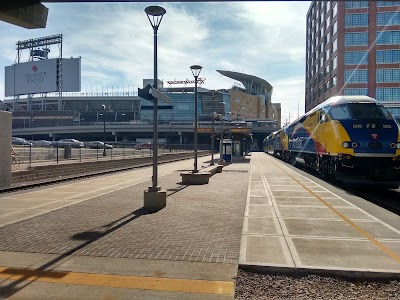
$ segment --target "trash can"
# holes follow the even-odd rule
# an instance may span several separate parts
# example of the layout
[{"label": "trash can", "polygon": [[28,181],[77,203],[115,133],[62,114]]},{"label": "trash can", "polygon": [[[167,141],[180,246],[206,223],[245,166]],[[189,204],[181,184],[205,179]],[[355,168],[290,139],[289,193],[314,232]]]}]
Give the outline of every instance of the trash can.
[{"label": "trash can", "polygon": [[65,145],[64,150],[64,159],[70,159],[71,157],[71,150],[73,148],[69,145]]}]

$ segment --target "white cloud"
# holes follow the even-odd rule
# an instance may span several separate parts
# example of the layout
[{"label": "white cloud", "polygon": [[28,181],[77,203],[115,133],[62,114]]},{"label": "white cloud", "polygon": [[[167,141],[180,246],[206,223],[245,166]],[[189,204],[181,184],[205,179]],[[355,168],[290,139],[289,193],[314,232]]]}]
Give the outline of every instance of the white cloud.
[{"label": "white cloud", "polygon": [[[220,88],[229,88],[234,84],[233,80],[223,76],[215,70],[220,69],[246,73],[265,79],[274,86],[273,102],[282,102],[282,114],[297,112],[298,99],[304,104],[299,108],[304,110],[305,21],[310,2],[273,1],[248,2],[171,3],[161,3],[167,12],[163,19],[158,32],[158,79],[167,80],[193,78],[189,67],[194,64],[202,65],[203,69],[200,76],[207,78],[204,87],[213,89]],[[0,23],[0,33],[2,37],[0,48],[0,66],[3,68],[14,63],[16,55],[15,45],[16,41],[62,33],[64,38],[63,45],[63,57],[82,56],[82,91],[88,86],[106,87],[127,85],[141,87],[143,78],[153,78],[153,31],[144,12],[147,3],[86,3],[52,4],[48,3],[49,11],[47,29],[29,30],[5,23]],[[4,95],[4,85],[0,83],[0,96]],[[4,70],[0,75],[0,82],[4,84]]]}]

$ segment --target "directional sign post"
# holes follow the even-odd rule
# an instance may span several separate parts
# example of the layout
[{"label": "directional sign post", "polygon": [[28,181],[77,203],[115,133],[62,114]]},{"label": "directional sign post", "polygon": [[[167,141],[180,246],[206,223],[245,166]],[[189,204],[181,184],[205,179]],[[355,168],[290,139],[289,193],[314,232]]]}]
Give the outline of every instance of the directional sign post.
[{"label": "directional sign post", "polygon": [[157,88],[151,87],[153,88],[150,88],[149,92],[151,95],[159,100],[160,100],[169,104],[171,104],[172,99],[163,93],[156,89]]},{"label": "directional sign post", "polygon": [[169,104],[171,104],[172,99],[157,89],[148,84],[147,86],[142,89],[138,88],[138,96],[142,98],[150,101],[153,102],[154,98],[160,100]]}]

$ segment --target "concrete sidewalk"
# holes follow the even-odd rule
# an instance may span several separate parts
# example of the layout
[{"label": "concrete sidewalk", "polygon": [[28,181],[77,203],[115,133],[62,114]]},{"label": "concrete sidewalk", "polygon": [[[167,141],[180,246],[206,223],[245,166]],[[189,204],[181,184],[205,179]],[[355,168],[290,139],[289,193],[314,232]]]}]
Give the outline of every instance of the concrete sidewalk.
[{"label": "concrete sidewalk", "polygon": [[[237,271],[243,220],[248,184],[249,161],[226,166],[223,172],[211,177],[208,185],[186,186],[180,184],[180,171],[191,169],[192,160],[188,160],[159,166],[159,183],[167,192],[167,207],[155,213],[150,214],[143,210],[143,193],[151,183],[151,167],[62,184],[16,193],[1,195],[0,236],[0,276],[3,280],[0,294],[11,299],[52,299],[97,299],[106,297],[120,299],[233,299]],[[200,165],[208,161],[210,157],[198,159]]]},{"label": "concrete sidewalk", "polygon": [[[321,185],[265,153],[253,153],[251,158],[238,159],[210,178],[209,184],[187,186],[181,184],[180,172],[191,170],[194,161],[189,160],[159,165],[159,185],[167,191],[167,206],[154,214],[143,210],[143,193],[151,184],[152,167],[150,167],[79,180],[18,192],[0,194],[0,279],[0,298],[19,299],[233,299],[238,265],[282,272],[317,272],[354,276],[400,278],[400,231],[363,210],[329,189],[329,184]],[[198,166],[208,164],[210,157],[201,157]]]}]

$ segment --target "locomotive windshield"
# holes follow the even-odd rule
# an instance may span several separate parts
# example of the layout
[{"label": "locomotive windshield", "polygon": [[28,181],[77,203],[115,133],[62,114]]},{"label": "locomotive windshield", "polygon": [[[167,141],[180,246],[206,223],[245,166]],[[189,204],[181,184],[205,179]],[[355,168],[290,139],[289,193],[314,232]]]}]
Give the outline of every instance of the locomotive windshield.
[{"label": "locomotive windshield", "polygon": [[378,105],[374,103],[348,103],[346,104],[332,106],[329,112],[332,118],[337,120],[352,119],[394,119],[391,115],[382,105]]}]

